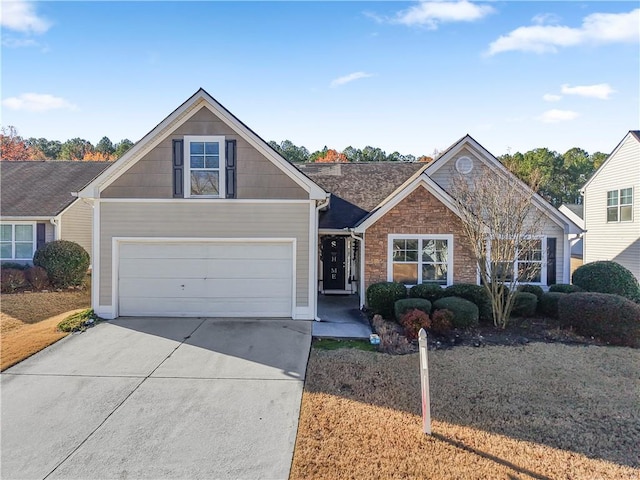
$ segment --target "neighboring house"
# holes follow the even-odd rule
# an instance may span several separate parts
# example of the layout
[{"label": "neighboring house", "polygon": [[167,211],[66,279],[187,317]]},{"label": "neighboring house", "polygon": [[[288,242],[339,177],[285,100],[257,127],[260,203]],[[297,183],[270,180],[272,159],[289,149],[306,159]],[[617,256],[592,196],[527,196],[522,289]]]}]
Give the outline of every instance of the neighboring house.
[{"label": "neighboring house", "polygon": [[[569,235],[569,239],[571,251],[571,274],[576,269],[583,264],[584,245],[583,234],[575,234]],[[584,222],[584,204],[564,204],[559,207],[559,210],[564,214],[583,230],[585,229]]]},{"label": "neighboring house", "polygon": [[[201,88],[78,194],[81,199],[94,203],[92,304],[98,315],[107,318],[130,315],[153,316],[270,317],[317,318],[317,293],[359,293],[362,302],[367,285],[378,281],[399,280],[407,284],[432,281],[446,286],[454,282],[478,282],[474,257],[464,247],[460,222],[447,190],[452,166],[472,174],[474,166],[484,165],[502,175],[512,175],[488,152],[467,135],[430,165],[397,163],[304,165],[296,168]],[[540,285],[569,280],[568,236],[581,230],[560,212],[536,196],[536,205],[545,212],[547,221],[540,235]]]},{"label": "neighboring house", "polygon": [[582,190],[584,198],[584,219],[585,223],[584,258],[585,263],[601,260],[612,260],[626,267],[640,280],[640,130],[629,131],[601,166],[587,182]]},{"label": "neighboring house", "polygon": [[9,162],[4,160],[0,165],[0,261],[24,263],[30,263],[36,250],[48,242],[62,239],[77,242],[90,254],[92,250],[92,207],[90,202],[76,198],[71,193],[78,192],[109,166],[104,162],[34,161]]}]

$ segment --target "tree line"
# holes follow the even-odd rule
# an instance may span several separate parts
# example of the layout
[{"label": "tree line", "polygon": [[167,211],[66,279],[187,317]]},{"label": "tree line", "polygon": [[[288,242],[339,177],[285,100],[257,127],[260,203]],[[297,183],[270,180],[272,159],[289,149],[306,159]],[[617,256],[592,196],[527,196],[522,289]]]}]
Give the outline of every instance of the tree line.
[{"label": "tree line", "polygon": [[2,161],[22,161],[29,160],[33,161],[54,160],[81,161],[113,161],[120,157],[134,145],[130,139],[124,139],[114,144],[106,135],[94,146],[90,141],[80,138],[73,138],[64,142],[33,137],[25,138],[21,137],[14,126],[2,127],[0,135],[1,157]]},{"label": "tree line", "polygon": [[[582,203],[581,188],[608,156],[604,153],[598,152],[591,154],[580,148],[573,148],[562,154],[546,148],[538,148],[522,153],[509,153],[501,156],[497,159],[523,181],[530,184],[534,177],[538,179],[539,193],[554,206],[558,207],[564,203]],[[128,138],[114,144],[106,135],[95,146],[85,139],[73,138],[63,142],[41,138],[22,138],[14,127],[2,127],[0,135],[1,151],[1,159],[6,161],[29,160],[113,161],[120,157],[134,145]],[[312,153],[305,146],[297,146],[288,139],[281,142],[272,141],[268,144],[291,163],[314,163],[381,162],[385,161],[400,162],[431,162],[441,154],[435,149],[431,156],[423,155],[402,154],[396,151],[389,154],[377,147],[367,146],[361,149],[350,146],[341,151],[325,147]]]}]

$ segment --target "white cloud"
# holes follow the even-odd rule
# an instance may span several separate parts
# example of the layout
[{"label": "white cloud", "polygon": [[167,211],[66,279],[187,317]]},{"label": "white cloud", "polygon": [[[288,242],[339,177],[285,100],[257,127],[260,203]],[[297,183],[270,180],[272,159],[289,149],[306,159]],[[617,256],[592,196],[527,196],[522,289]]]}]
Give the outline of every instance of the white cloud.
[{"label": "white cloud", "polygon": [[580,115],[576,112],[568,110],[563,110],[553,109],[545,112],[536,119],[544,123],[556,123],[565,121],[569,121],[573,120]]},{"label": "white cloud", "polygon": [[14,0],[10,1],[3,1],[0,11],[0,25],[5,29],[17,31],[24,33],[31,33],[40,34],[44,33],[51,27],[51,23],[46,19],[37,14],[33,3],[21,0]]},{"label": "white cloud", "polygon": [[561,92],[566,95],[575,95],[605,100],[609,98],[611,94],[615,92],[608,83],[570,87],[567,83],[561,86]]},{"label": "white cloud", "polygon": [[3,47],[12,48],[35,47],[41,46],[38,42],[31,38],[16,38],[8,36],[3,36],[1,43]]},{"label": "white cloud", "polygon": [[330,86],[334,88],[354,81],[359,79],[371,77],[375,75],[364,72],[355,72],[350,74],[337,78],[332,81],[331,82]]},{"label": "white cloud", "polygon": [[59,109],[77,110],[78,107],[63,98],[54,96],[49,94],[25,93],[15,97],[11,97],[7,98],[2,101],[3,106],[13,110],[20,110],[32,112],[42,112],[50,110]]},{"label": "white cloud", "polygon": [[558,15],[551,13],[545,13],[536,15],[532,18],[532,22],[537,25],[552,24],[556,24],[560,22],[560,18]]},{"label": "white cloud", "polygon": [[543,96],[543,100],[549,102],[556,102],[562,99],[562,97],[561,95],[551,94],[544,94]]},{"label": "white cloud", "polygon": [[455,22],[473,22],[481,19],[495,11],[493,7],[486,5],[479,5],[466,0],[460,0],[458,1],[424,1],[405,10],[399,11],[395,17],[384,19],[371,14],[370,16],[378,21],[401,24],[408,26],[422,26],[432,29],[437,29],[440,23]]},{"label": "white cloud", "polygon": [[519,51],[540,53],[557,52],[558,48],[575,46],[583,44],[624,43],[634,43],[640,41],[640,9],[636,9],[629,12],[617,14],[599,13],[592,14],[584,18],[582,24],[579,28],[553,25],[538,25],[519,27],[508,34],[500,37],[489,45],[488,55],[494,55],[498,53],[510,51]]}]

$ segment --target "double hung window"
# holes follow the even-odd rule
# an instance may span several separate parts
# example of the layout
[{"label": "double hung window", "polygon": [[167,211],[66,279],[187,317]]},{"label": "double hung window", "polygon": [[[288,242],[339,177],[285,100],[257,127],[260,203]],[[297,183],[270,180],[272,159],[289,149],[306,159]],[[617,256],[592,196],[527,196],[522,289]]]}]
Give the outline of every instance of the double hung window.
[{"label": "double hung window", "polygon": [[408,286],[423,283],[432,283],[445,286],[452,283],[452,251],[453,239],[452,235],[389,235],[389,254],[388,279]]},{"label": "double hung window", "polygon": [[185,191],[189,197],[198,197],[224,198],[225,180],[224,170],[225,166],[225,139],[221,136],[185,136],[185,156],[187,171],[185,177]]},{"label": "double hung window", "polygon": [[3,260],[32,260],[34,254],[36,242],[35,235],[36,231],[34,223],[21,223],[19,224],[4,224],[0,225],[0,258]]}]

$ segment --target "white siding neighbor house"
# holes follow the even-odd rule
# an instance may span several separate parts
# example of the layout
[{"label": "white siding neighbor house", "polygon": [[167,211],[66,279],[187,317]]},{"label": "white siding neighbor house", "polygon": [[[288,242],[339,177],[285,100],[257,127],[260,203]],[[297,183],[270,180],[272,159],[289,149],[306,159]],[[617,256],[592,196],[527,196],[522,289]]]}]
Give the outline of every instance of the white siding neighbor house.
[{"label": "white siding neighbor house", "polygon": [[602,260],[612,260],[624,266],[640,280],[640,131],[628,131],[623,139],[615,148],[608,158],[583,187],[585,224],[586,231],[584,243],[584,263]]}]

